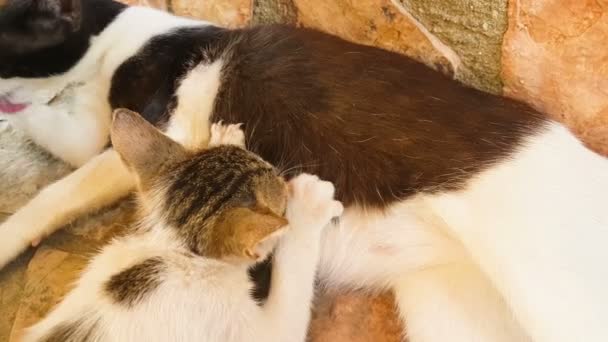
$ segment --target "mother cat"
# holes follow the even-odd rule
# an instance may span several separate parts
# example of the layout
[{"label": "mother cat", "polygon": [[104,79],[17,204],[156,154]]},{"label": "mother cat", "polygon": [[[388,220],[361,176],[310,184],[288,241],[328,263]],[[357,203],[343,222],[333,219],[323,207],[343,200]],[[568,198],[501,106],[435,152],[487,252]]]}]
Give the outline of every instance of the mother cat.
[{"label": "mother cat", "polygon": [[469,89],[408,58],[379,49],[353,44],[316,31],[277,26],[230,30],[149,9],[123,6],[111,0],[10,0],[0,15],[0,115],[50,152],[79,169],[44,190],[0,226],[0,267],[31,244],[79,215],[113,202],[131,191],[134,181],[107,142],[112,108],[125,107],[137,111],[171,137],[192,149],[207,142],[211,121],[244,122],[250,149],[292,174],[312,172],[336,184],[337,198],[348,206],[338,226],[326,230],[319,276],[327,286],[393,290],[411,341],[608,341],[606,310],[608,306],[608,160],[586,149],[568,130],[521,103]]}]

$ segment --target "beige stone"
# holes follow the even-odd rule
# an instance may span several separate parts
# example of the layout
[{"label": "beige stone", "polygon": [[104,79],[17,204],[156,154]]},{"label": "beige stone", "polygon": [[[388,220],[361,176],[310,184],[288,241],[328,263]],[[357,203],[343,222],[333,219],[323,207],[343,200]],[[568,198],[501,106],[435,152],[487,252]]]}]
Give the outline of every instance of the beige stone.
[{"label": "beige stone", "polygon": [[5,267],[0,272],[0,341],[8,341],[11,333],[13,322],[16,316],[23,296],[26,279],[26,267],[33,255],[33,251],[29,251],[23,254],[14,261]]},{"label": "beige stone", "polygon": [[232,28],[242,27],[248,24],[251,18],[252,12],[252,0],[221,0],[209,1],[187,0],[172,0],[171,5],[173,12],[179,15],[205,20],[224,26]]},{"label": "beige stone", "polygon": [[293,0],[298,10],[298,20],[301,25],[314,28],[334,34],[348,40],[360,43],[379,47],[404,54],[421,61],[430,66],[443,70],[447,73],[453,73],[451,65],[445,57],[435,49],[424,34],[404,15],[398,9],[390,0]]},{"label": "beige stone", "polygon": [[120,0],[120,1],[129,5],[138,6],[144,6],[156,8],[164,10],[168,10],[168,6],[167,4],[168,0]]},{"label": "beige stone", "polygon": [[40,247],[31,261],[27,269],[26,276],[27,280],[23,292],[23,296],[12,329],[10,341],[16,341],[24,329],[33,324],[46,315],[64,296],[70,289],[72,284],[77,278],[86,263],[86,258],[72,254],[46,247]]},{"label": "beige stone", "polygon": [[568,124],[591,147],[597,151],[608,155],[608,49],[605,44],[608,40],[608,2],[592,0],[519,0],[510,2],[509,15],[509,26],[503,45],[503,76],[505,94],[529,102],[539,109]]},{"label": "beige stone", "polygon": [[373,296],[362,293],[353,293],[337,295],[324,294],[319,297],[315,307],[310,330],[310,341],[315,342],[369,342],[373,341],[394,342],[400,342],[402,334],[401,324],[396,315],[393,297],[387,294],[377,296]]}]

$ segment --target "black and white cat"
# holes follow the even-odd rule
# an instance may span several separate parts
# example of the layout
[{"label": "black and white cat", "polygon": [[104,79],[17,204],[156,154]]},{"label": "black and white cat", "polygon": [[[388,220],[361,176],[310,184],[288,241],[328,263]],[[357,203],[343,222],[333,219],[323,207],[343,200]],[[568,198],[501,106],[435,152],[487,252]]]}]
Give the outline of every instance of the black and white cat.
[{"label": "black and white cat", "polygon": [[608,255],[608,160],[586,149],[566,128],[521,103],[468,88],[405,57],[379,49],[358,45],[316,31],[276,26],[229,30],[150,9],[124,6],[109,0],[11,0],[0,16],[0,114],[47,151],[79,168],[75,172],[45,189],[0,226],[0,265],[6,264],[29,245],[78,216],[117,200],[132,190],[135,181],[107,142],[112,108],[131,108],[189,149],[206,144],[212,121],[243,122],[250,149],[293,175],[306,171],[335,183],[337,198],[347,206],[339,224],[325,231],[318,273],[323,285],[336,288],[392,289],[411,341],[542,341],[607,341],[608,269],[604,261]]}]

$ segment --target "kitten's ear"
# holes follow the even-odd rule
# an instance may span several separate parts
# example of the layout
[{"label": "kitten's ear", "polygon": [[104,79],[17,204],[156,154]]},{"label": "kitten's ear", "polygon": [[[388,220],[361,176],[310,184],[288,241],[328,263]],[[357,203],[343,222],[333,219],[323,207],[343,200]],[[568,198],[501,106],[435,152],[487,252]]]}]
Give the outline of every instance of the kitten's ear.
[{"label": "kitten's ear", "polygon": [[62,43],[72,33],[80,30],[82,19],[82,0],[8,0],[0,11],[0,48],[11,50],[3,53],[22,54]]},{"label": "kitten's ear", "polygon": [[272,252],[278,241],[285,232],[287,228],[288,221],[283,217],[277,215],[267,210],[244,208],[237,208],[228,213],[230,217],[227,223],[232,226],[232,230],[234,234],[235,245],[240,246],[240,250],[235,252],[240,254],[239,256],[258,261],[265,259],[268,254]]},{"label": "kitten's ear", "polygon": [[179,144],[166,136],[140,116],[138,113],[125,109],[116,109],[113,114],[113,120],[111,128],[111,139],[113,147],[120,155],[126,164],[139,175],[141,181],[144,182],[150,180],[167,166],[187,158],[187,151]]}]

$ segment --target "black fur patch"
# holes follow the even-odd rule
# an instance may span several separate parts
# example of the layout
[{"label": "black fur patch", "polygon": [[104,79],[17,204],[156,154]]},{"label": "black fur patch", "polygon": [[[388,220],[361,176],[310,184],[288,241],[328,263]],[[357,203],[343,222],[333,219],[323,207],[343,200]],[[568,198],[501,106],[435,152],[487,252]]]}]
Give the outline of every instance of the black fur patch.
[{"label": "black fur patch", "polygon": [[251,295],[258,303],[262,304],[268,297],[270,291],[270,287],[272,274],[272,255],[269,255],[265,260],[256,264],[248,270],[249,277],[254,283],[254,287],[252,288]]},{"label": "black fur patch", "polygon": [[163,272],[166,270],[166,265],[160,257],[157,257],[148,259],[125,270],[113,276],[105,285],[105,292],[116,301],[116,303],[128,306],[132,306],[137,304],[160,285]]},{"label": "black fur patch", "polygon": [[280,26],[263,26],[229,33],[233,51],[224,68],[223,83],[217,97],[212,121],[243,122],[249,148],[279,168],[289,169],[288,177],[304,172],[312,173],[335,184],[337,197],[347,206],[355,204],[380,209],[421,192],[429,193],[461,189],[471,177],[506,158],[517,149],[523,139],[541,128],[546,119],[527,105],[466,87],[427,67],[404,56],[376,48],[355,44],[317,31]]}]

